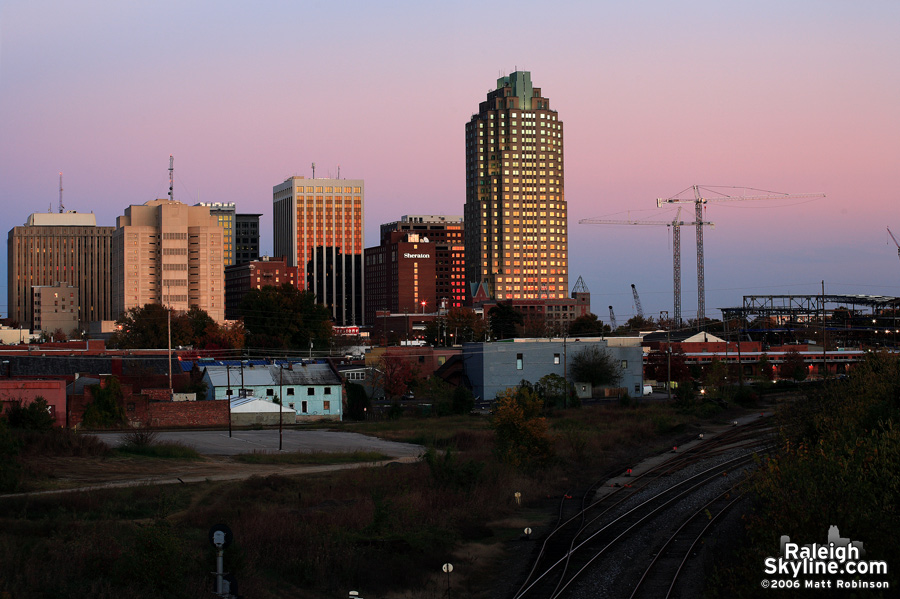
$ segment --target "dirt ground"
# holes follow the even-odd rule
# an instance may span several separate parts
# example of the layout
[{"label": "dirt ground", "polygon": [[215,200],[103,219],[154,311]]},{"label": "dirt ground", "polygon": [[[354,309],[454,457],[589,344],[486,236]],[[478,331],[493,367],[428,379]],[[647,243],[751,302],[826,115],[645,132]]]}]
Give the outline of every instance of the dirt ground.
[{"label": "dirt ground", "polygon": [[265,465],[240,463],[227,456],[204,456],[198,460],[164,460],[122,456],[104,458],[62,457],[43,458],[28,463],[27,467],[37,474],[36,481],[24,492],[33,493],[55,493],[96,488],[135,486],[151,484],[176,484],[209,481],[241,480],[255,476],[265,476],[276,473],[286,475],[323,472],[342,469],[381,466],[391,462],[411,462],[416,458],[399,458],[389,461],[327,465]]}]

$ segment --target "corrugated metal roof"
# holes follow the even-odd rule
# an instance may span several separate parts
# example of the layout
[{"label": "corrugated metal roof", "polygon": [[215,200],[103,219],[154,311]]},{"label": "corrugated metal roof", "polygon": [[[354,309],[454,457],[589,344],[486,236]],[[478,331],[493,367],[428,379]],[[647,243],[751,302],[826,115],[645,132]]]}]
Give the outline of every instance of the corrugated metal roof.
[{"label": "corrugated metal roof", "polygon": [[[243,371],[243,387],[277,386],[281,384],[294,386],[341,385],[341,380],[327,364],[311,364],[303,365],[299,364],[293,364],[293,369],[274,365],[244,366]],[[226,386],[230,383],[231,387],[240,386],[242,379],[241,368],[230,367],[230,373],[226,372],[226,366],[207,366],[206,368],[213,385],[217,387]]]}]

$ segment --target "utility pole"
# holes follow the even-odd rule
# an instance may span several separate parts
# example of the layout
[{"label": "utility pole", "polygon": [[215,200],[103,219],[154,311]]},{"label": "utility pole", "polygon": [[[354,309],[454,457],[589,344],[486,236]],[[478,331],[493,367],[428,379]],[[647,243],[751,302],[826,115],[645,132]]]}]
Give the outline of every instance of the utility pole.
[{"label": "utility pole", "polygon": [[660,311],[660,318],[662,319],[665,313],[667,340],[666,351],[667,361],[667,400],[671,401],[671,353],[670,336],[671,322],[668,321],[668,311]]}]

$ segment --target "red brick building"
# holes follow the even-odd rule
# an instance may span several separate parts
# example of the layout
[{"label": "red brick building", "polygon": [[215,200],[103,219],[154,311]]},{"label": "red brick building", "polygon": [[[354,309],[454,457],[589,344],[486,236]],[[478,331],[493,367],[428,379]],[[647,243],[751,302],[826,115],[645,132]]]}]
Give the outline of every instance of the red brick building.
[{"label": "red brick building", "polygon": [[[434,244],[435,264],[435,290],[438,306],[447,308],[462,307],[466,301],[467,289],[465,278],[464,224],[462,216],[433,215],[403,215],[399,221],[381,224],[381,240],[387,239],[392,232],[409,232],[414,233]],[[373,323],[367,319],[367,324]]]},{"label": "red brick building", "polygon": [[265,286],[273,286],[278,287],[286,283],[303,290],[304,284],[300,267],[288,265],[286,257],[274,258],[264,257],[259,260],[231,266],[225,267],[225,316],[227,320],[234,320],[239,318],[238,308],[245,295],[254,289],[260,289]]},{"label": "red brick building", "polygon": [[394,314],[432,313],[436,311],[437,296],[436,277],[436,245],[418,234],[410,232],[390,232],[380,245],[365,250],[365,278],[367,290],[366,299],[365,322],[374,325],[377,312],[386,310]]}]

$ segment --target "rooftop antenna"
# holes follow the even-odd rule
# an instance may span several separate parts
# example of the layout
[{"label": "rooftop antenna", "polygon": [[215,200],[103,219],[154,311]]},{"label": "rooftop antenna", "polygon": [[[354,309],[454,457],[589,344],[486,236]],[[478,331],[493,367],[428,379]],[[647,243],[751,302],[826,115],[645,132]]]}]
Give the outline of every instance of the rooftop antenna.
[{"label": "rooftop antenna", "polygon": [[312,178],[315,179],[315,164],[313,161],[312,166]]},{"label": "rooftop antenna", "polygon": [[64,213],[63,196],[62,174],[60,171],[59,176],[59,202],[58,211],[60,214]]},{"label": "rooftop antenna", "polygon": [[337,179],[340,179],[340,165],[338,165],[337,172]]},{"label": "rooftop antenna", "polygon": [[168,193],[170,201],[174,201],[174,159],[172,154],[170,154],[169,161],[169,193]]}]

